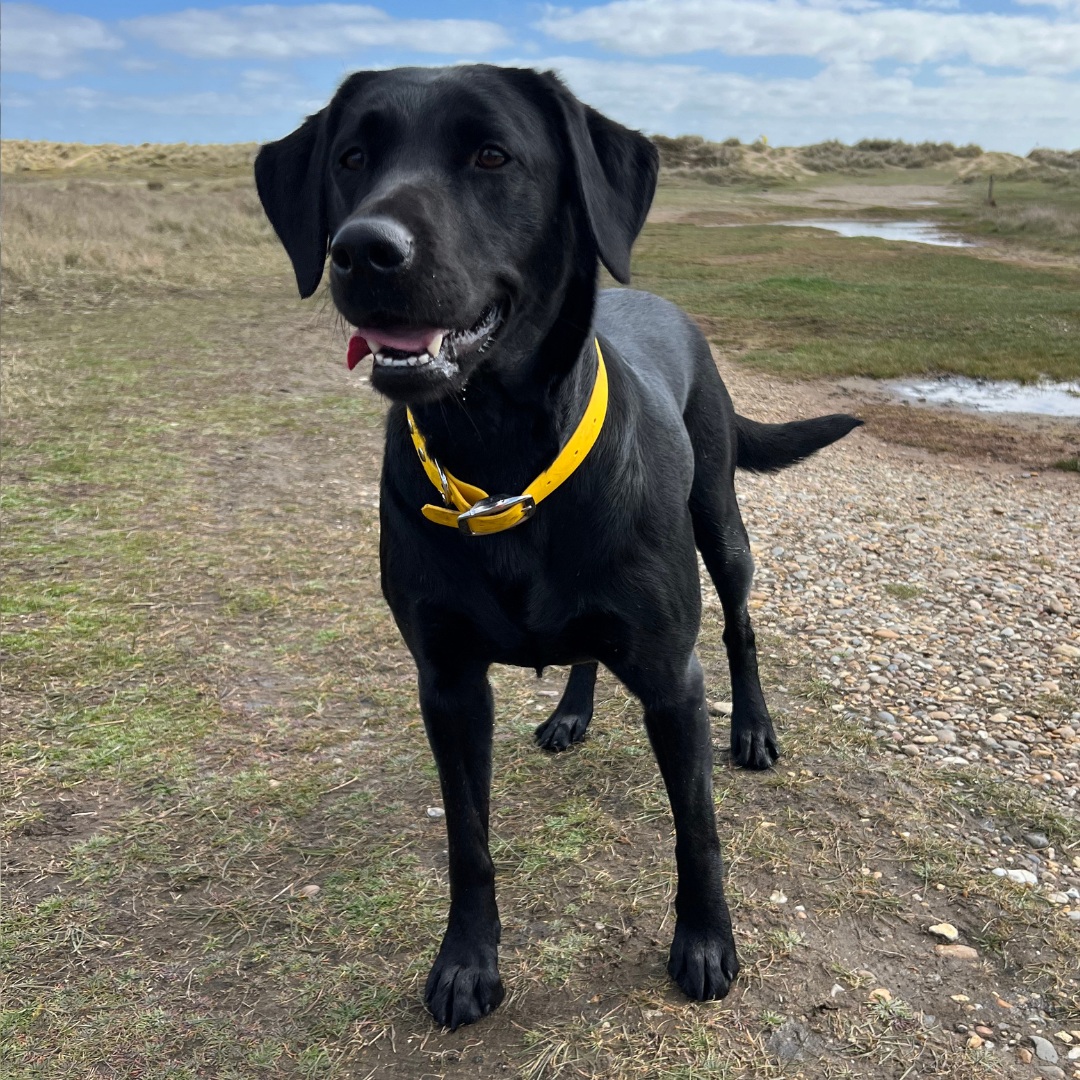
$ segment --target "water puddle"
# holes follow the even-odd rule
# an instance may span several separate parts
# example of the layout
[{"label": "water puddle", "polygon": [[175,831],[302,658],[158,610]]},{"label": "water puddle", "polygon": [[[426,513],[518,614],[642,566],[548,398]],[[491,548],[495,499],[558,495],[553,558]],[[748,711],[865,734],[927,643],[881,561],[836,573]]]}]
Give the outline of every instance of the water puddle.
[{"label": "water puddle", "polygon": [[956,376],[934,379],[894,381],[887,385],[902,397],[919,402],[972,409],[994,413],[1026,413],[1050,416],[1080,418],[1080,381],[1062,382],[1043,381],[1032,384],[1022,384],[1015,381],[979,379]]},{"label": "water puddle", "polygon": [[950,247],[973,247],[974,243],[944,231],[938,224],[926,221],[906,221],[880,222],[853,220],[823,220],[804,219],[792,221],[775,222],[776,225],[819,229],[833,232],[847,238],[866,237]]}]

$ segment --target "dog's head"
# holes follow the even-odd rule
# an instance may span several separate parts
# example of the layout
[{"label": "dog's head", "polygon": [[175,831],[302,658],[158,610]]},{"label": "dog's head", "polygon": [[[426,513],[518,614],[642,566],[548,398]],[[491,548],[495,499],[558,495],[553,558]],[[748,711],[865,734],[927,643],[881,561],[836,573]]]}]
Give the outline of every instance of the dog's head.
[{"label": "dog's head", "polygon": [[322,278],[328,254],[331,294],[340,313],[357,329],[350,344],[350,364],[370,350],[375,356],[372,385],[394,399],[429,401],[460,387],[482,365],[514,365],[532,353],[552,327],[570,279],[583,273],[594,276],[597,256],[622,283],[628,280],[631,247],[643,224],[655,188],[658,160],[651,142],[580,103],[552,73],[478,65],[439,69],[402,69],[354,74],[344,82],[329,105],[284,139],[263,146],[254,165],[259,197],[293,264],[301,297],[311,296]]}]

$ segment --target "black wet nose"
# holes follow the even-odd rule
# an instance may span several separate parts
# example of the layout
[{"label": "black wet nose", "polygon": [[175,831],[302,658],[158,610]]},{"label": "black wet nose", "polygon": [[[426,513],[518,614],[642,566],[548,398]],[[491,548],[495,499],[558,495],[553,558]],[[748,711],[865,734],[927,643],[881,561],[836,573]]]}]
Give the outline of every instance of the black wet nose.
[{"label": "black wet nose", "polygon": [[344,274],[351,274],[371,269],[386,274],[398,272],[407,268],[411,261],[413,250],[413,237],[403,226],[388,218],[369,217],[349,221],[340,229],[331,242],[330,255],[334,267]]}]

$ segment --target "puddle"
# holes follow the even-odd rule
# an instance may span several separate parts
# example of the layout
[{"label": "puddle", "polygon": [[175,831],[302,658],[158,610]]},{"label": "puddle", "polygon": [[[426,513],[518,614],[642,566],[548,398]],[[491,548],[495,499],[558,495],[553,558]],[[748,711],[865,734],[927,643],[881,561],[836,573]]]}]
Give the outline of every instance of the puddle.
[{"label": "puddle", "polygon": [[891,389],[902,397],[921,402],[967,408],[994,413],[1025,413],[1061,417],[1080,417],[1080,381],[1068,382],[1044,382],[1029,384],[1000,380],[976,379],[956,376],[942,378],[888,383]]},{"label": "puddle", "polygon": [[959,247],[976,246],[973,242],[958,237],[945,231],[935,223],[926,221],[908,221],[878,222],[854,220],[804,220],[778,222],[772,223],[781,226],[812,228],[830,231],[849,238],[866,237],[905,241],[938,246]]}]

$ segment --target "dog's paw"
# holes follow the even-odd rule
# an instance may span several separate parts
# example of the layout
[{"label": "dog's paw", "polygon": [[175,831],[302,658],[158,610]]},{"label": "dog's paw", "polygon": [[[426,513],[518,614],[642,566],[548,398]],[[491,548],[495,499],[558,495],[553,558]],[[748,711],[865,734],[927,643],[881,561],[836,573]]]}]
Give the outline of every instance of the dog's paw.
[{"label": "dog's paw", "polygon": [[676,925],[675,935],[671,947],[668,968],[669,975],[691,999],[703,1001],[725,998],[740,968],[732,933],[728,927],[704,930],[690,929],[680,921]]},{"label": "dog's paw", "polygon": [[731,750],[733,760],[737,765],[754,770],[765,770],[771,768],[780,757],[776,736],[770,722],[742,728],[732,725]]},{"label": "dog's paw", "polygon": [[474,1023],[495,1009],[504,998],[504,990],[498,970],[495,948],[479,949],[449,945],[445,941],[426,982],[425,1003],[437,1023],[453,1031],[460,1026]]},{"label": "dog's paw", "polygon": [[565,750],[572,744],[583,740],[590,722],[591,717],[562,712],[557,708],[550,718],[536,728],[535,737],[538,746],[546,751],[557,752]]}]

